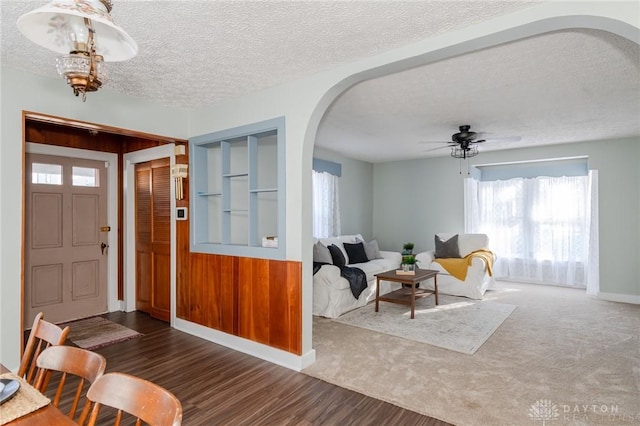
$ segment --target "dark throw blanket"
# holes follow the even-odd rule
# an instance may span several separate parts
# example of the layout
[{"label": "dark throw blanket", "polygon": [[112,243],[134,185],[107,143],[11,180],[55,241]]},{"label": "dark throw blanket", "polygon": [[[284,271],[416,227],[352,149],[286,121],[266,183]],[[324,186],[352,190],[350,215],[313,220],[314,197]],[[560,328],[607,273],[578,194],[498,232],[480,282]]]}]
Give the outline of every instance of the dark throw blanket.
[{"label": "dark throw blanket", "polygon": [[[349,283],[351,291],[354,297],[358,299],[360,295],[368,286],[367,282],[366,275],[361,269],[353,267],[343,266],[345,267],[339,267],[342,277],[346,279]],[[313,262],[313,274],[319,271],[322,266],[329,263],[325,263]]]}]

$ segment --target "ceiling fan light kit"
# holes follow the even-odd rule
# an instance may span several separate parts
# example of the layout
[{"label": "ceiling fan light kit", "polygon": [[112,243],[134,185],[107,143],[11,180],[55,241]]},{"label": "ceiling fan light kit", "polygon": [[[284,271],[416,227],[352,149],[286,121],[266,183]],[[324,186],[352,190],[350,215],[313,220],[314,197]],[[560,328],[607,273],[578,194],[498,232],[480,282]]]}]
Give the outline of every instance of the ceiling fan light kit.
[{"label": "ceiling fan light kit", "polygon": [[451,147],[451,157],[461,159],[465,159],[477,156],[479,152],[476,146],[469,146],[465,148],[457,147]]},{"label": "ceiling fan light kit", "polygon": [[110,0],[54,0],[43,6],[21,16],[16,23],[24,36],[39,45],[62,55],[57,60],[57,70],[72,88],[76,96],[82,95],[83,101],[86,101],[86,93],[100,90],[107,77],[104,62],[114,62],[123,61],[133,58],[138,52],[138,44],[121,28],[115,24],[110,14],[113,5]]}]

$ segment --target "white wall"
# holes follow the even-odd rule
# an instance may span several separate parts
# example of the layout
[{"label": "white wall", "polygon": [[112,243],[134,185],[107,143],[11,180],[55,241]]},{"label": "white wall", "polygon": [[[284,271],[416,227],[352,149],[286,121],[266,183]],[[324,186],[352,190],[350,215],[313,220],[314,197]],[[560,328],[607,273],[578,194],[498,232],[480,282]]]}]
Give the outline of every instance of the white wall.
[{"label": "white wall", "polygon": [[342,165],[342,176],[339,180],[339,194],[341,229],[341,233],[345,235],[360,234],[367,240],[374,238],[372,213],[373,205],[373,164],[345,157],[332,151],[315,147],[313,157],[338,163]]},{"label": "white wall", "polygon": [[111,92],[106,88],[87,96],[87,101],[83,103],[62,80],[42,77],[8,68],[2,66],[0,80],[1,88],[0,195],[0,362],[11,369],[17,368],[19,356],[21,301],[21,268],[22,250],[21,245],[22,213],[21,209],[23,194],[22,182],[23,147],[22,112],[27,111],[35,112],[177,138],[187,138],[187,110],[157,106]]},{"label": "white wall", "polygon": [[[600,292],[605,293],[640,296],[640,237],[640,200],[637,187],[640,182],[640,138],[608,141],[583,142],[560,145],[493,152],[483,152],[471,160],[471,164],[483,164],[587,155],[589,159],[589,168],[599,170],[600,258]],[[466,176],[466,168],[459,175],[459,161],[448,156],[428,159],[393,162],[374,165],[374,231],[382,247],[397,247],[405,240],[414,240],[417,252],[434,248],[433,236],[438,232],[462,232],[464,228],[463,205],[463,180]],[[413,182],[410,192],[400,190],[407,182]]]}]

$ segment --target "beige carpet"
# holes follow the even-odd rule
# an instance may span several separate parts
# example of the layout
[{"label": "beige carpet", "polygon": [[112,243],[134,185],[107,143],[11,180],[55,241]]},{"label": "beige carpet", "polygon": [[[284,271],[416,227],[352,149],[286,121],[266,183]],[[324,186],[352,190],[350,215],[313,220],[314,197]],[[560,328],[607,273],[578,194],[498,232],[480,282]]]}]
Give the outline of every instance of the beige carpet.
[{"label": "beige carpet", "polygon": [[313,340],[318,360],[302,372],[326,381],[456,425],[509,425],[532,424],[575,425],[640,425],[640,306],[601,301],[584,296],[584,291],[554,287],[506,283],[498,283],[496,290],[488,292],[485,300],[516,305],[516,309],[477,352],[472,356],[401,338],[346,325],[325,318],[314,318]]},{"label": "beige carpet", "polygon": [[380,301],[379,312],[375,312],[375,304],[371,303],[363,307],[345,314],[335,320],[341,323],[425,343],[471,355],[477,351],[508,317],[517,306],[487,301],[477,301],[466,298],[440,295],[437,307],[433,297],[419,299],[415,301],[414,318],[410,319],[410,310],[407,306]]},{"label": "beige carpet", "polygon": [[142,334],[138,332],[99,316],[60,324],[61,327],[70,326],[70,331],[67,339],[76,345],[87,350],[92,350],[109,345],[121,342],[142,336]]}]

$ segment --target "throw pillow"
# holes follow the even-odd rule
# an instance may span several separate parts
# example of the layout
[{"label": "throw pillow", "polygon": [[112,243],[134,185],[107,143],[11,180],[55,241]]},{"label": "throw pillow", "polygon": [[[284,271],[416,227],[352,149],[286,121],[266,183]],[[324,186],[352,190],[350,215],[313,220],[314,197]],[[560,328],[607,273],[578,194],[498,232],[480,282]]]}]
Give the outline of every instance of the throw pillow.
[{"label": "throw pillow", "polygon": [[378,243],[376,239],[374,239],[368,242],[364,243],[363,243],[366,255],[369,260],[378,259],[382,259],[382,256],[380,254],[379,247]]},{"label": "throw pillow", "polygon": [[334,244],[333,244],[328,247],[328,248],[332,258],[332,263],[336,266],[340,267],[344,267],[346,264],[346,260],[342,252],[339,247]]},{"label": "throw pillow", "polygon": [[458,233],[445,242],[437,235],[435,237],[435,258],[460,258],[460,255],[458,245]]},{"label": "throw pillow", "polygon": [[359,236],[356,237],[356,242],[362,242],[365,250],[366,255],[369,260],[379,259],[383,258],[380,253],[379,247],[378,243],[376,239],[366,242]]},{"label": "throw pillow", "polygon": [[356,243],[342,243],[347,253],[349,260],[348,264],[364,263],[369,261],[368,257],[366,254],[364,246],[362,242]]},{"label": "throw pillow", "polygon": [[319,263],[325,263],[332,264],[333,260],[330,252],[328,248],[324,246],[319,240],[313,247],[313,261]]}]

